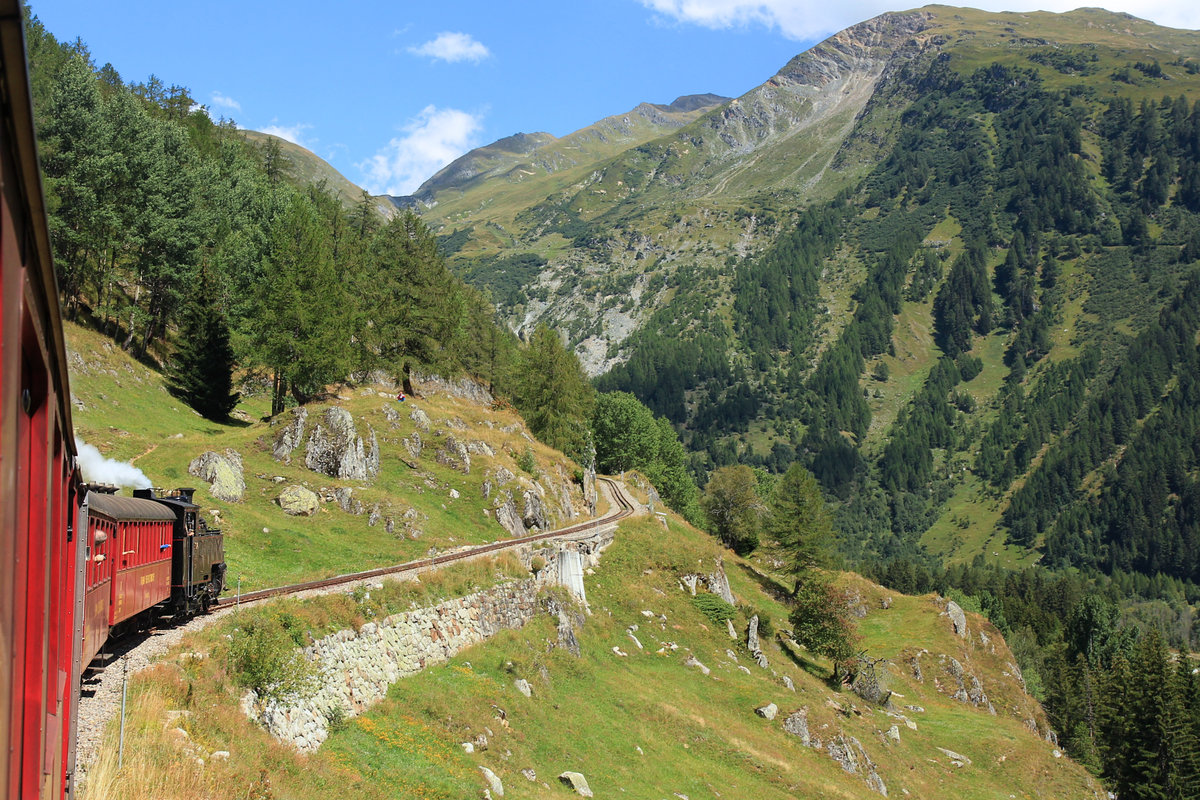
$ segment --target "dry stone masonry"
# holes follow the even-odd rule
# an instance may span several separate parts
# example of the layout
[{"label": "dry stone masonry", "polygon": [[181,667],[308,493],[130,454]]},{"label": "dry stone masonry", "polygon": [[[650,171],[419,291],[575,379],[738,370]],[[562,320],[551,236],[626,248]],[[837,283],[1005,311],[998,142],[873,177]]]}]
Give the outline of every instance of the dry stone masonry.
[{"label": "dry stone masonry", "polygon": [[[292,697],[282,701],[261,699],[251,690],[242,699],[243,712],[263,725],[276,738],[303,752],[316,751],[328,736],[330,721],[356,716],[386,696],[390,684],[432,665],[443,663],[467,647],[485,641],[500,630],[521,628],[543,607],[559,618],[561,640],[566,626],[571,642],[564,645],[578,656],[578,644],[574,640],[574,630],[583,620],[552,598],[545,604],[538,595],[545,585],[563,585],[582,602],[582,571],[565,581],[558,564],[579,568],[584,563],[595,563],[599,553],[613,539],[611,530],[578,540],[563,542],[535,577],[518,581],[364,624],[358,631],[344,630],[328,635],[304,649],[305,656],[318,666],[317,690],[309,697]],[[521,553],[527,563],[533,559],[532,549]]]},{"label": "dry stone masonry", "polygon": [[243,711],[260,722],[273,736],[303,752],[314,752],[328,737],[329,720],[356,716],[385,697],[388,687],[402,677],[418,673],[428,666],[445,662],[465,648],[484,641],[500,630],[521,628],[537,612],[537,580],[531,579],[443,602],[431,607],[392,615],[378,622],[368,622],[357,631],[343,630],[320,639],[305,649],[305,655],[319,666],[318,690],[310,697],[281,702],[263,701],[250,691],[243,699]]}]

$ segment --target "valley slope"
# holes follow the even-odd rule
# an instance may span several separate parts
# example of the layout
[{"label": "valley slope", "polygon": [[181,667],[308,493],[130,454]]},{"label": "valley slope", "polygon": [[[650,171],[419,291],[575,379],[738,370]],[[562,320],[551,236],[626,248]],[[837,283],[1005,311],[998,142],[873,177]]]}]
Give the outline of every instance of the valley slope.
[{"label": "valley slope", "polygon": [[[1115,375],[1161,393],[1188,370],[1195,353],[1171,352],[1161,376],[1130,378],[1137,336],[1154,338],[1161,314],[1184,300],[1197,257],[1200,66],[1200,36],[1094,8],[1065,13],[998,13],[934,6],[861,22],[799,55],[765,83],[658,138],[514,183],[511,164],[546,145],[536,142],[463,180],[445,172],[418,192],[420,213],[439,234],[455,270],[492,294],[512,328],[523,332],[545,322],[562,331],[602,389],[629,390],[684,431],[700,481],[713,468],[740,461],[779,471],[800,457],[840,502],[842,530],[862,540],[852,558],[917,557],[919,543],[958,561],[983,553],[1011,564],[1028,563],[1048,551],[1056,564],[1152,572],[1166,562],[1112,553],[1112,520],[1096,510],[1123,452],[1147,452],[1161,445],[1102,432],[1115,400],[1104,393]],[[1190,478],[1144,503],[1149,518],[1178,518],[1170,491],[1191,497]],[[1147,395],[1123,413],[1142,427],[1164,405]],[[1176,519],[1169,535],[1187,553],[1198,539],[1193,525]],[[1195,581],[1199,567],[1189,555],[1171,574]],[[1127,467],[1145,478],[1144,457]],[[1038,486],[1061,485],[1055,500]],[[1086,439],[1093,456],[1074,457]],[[486,152],[460,161],[483,165]],[[1053,414],[1033,410],[1053,401]]]}]

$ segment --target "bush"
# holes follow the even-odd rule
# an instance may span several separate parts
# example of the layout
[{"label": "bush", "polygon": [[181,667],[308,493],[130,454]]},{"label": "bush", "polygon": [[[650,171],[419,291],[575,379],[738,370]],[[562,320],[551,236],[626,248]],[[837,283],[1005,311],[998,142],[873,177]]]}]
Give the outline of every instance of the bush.
[{"label": "bush", "polygon": [[715,623],[720,624],[733,619],[736,613],[734,606],[726,602],[716,595],[705,593],[701,593],[692,598],[693,603],[699,611]]},{"label": "bush", "polygon": [[522,453],[516,459],[517,466],[521,469],[535,478],[538,476],[537,465],[535,458],[530,447],[527,445]]},{"label": "bush", "polygon": [[290,696],[304,694],[312,688],[316,677],[314,665],[306,659],[300,647],[304,642],[304,633],[297,618],[293,614],[260,612],[246,616],[239,628],[235,629],[223,654],[225,667],[237,685],[252,690],[262,699],[280,700]]},{"label": "bush", "polygon": [[790,620],[792,624],[794,639],[811,652],[831,658],[837,664],[854,657],[859,638],[849,611],[844,593],[836,589],[825,576],[810,572],[800,578],[794,598],[795,605]]}]

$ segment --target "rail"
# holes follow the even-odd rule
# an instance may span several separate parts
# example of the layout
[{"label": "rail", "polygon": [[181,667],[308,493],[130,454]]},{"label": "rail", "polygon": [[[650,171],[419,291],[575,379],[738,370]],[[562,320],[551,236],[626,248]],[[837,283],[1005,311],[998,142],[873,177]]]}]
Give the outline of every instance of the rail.
[{"label": "rail", "polygon": [[627,498],[621,485],[613,479],[598,476],[597,480],[607,485],[618,510],[587,522],[551,531],[470,548],[395,565],[313,581],[264,589],[238,595],[234,598],[226,597],[213,611],[223,610],[239,605],[292,594],[308,590],[319,589],[371,578],[423,570],[449,563],[528,544],[577,534],[615,523],[631,515],[634,511],[633,503]]}]

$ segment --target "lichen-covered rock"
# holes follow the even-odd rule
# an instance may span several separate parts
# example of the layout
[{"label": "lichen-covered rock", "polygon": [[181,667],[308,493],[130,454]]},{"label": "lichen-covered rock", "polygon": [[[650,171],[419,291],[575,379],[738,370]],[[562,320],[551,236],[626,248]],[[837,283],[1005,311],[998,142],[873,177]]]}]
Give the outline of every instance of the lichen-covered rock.
[{"label": "lichen-covered rock", "polygon": [[309,437],[306,451],[305,464],[309,469],[329,476],[347,480],[371,480],[377,475],[379,458],[377,441],[373,429],[369,435],[369,449],[357,433],[353,418],[347,410],[335,406],[327,409]]},{"label": "lichen-covered rock", "polygon": [[586,797],[594,797],[593,793],[588,785],[586,778],[581,773],[569,771],[559,774],[559,780],[576,792],[579,796]]},{"label": "lichen-covered rock", "polygon": [[505,468],[501,466],[496,469],[494,476],[494,482],[497,487],[502,487],[515,479],[515,475]]},{"label": "lichen-covered rock", "polygon": [[526,490],[523,495],[524,512],[522,518],[525,526],[530,529],[547,530],[549,526],[545,506],[540,496],[534,490]]},{"label": "lichen-covered rock", "polygon": [[436,453],[435,458],[438,463],[466,474],[470,474],[470,455],[466,445],[451,436],[447,436],[444,446]]},{"label": "lichen-covered rock", "polygon": [[478,455],[484,455],[488,457],[495,457],[495,451],[485,442],[477,440],[472,440],[467,443],[467,448],[470,453]]},{"label": "lichen-covered rock", "polygon": [[214,498],[227,502],[239,502],[244,498],[245,486],[241,455],[231,449],[227,449],[223,455],[209,450],[189,463],[188,473],[211,484],[210,493]]},{"label": "lichen-covered rock", "polygon": [[807,707],[793,712],[786,717],[783,723],[783,730],[788,733],[799,738],[804,747],[808,747],[811,743],[811,739],[807,720],[808,710]]},{"label": "lichen-covered rock", "polygon": [[415,460],[420,457],[423,447],[423,443],[419,433],[414,431],[411,435],[402,439],[403,444],[410,457]]},{"label": "lichen-covered rock", "polygon": [[414,386],[422,395],[430,395],[438,393],[462,399],[489,408],[494,404],[495,400],[493,396],[484,385],[468,377],[462,377],[454,379],[448,379],[435,375],[425,375],[413,373],[411,377]]},{"label": "lichen-covered rock", "polygon": [[420,409],[414,407],[410,414],[410,418],[419,430],[427,432],[431,430],[431,422],[427,414]]},{"label": "lichen-covered rock", "polygon": [[291,419],[279,433],[273,447],[273,457],[278,461],[291,464],[291,454],[302,444],[307,416],[307,409],[302,406],[293,409],[291,413]]},{"label": "lichen-covered rock", "polygon": [[718,560],[716,569],[712,574],[708,575],[706,581],[709,591],[731,605],[736,605],[736,599],[732,593],[728,579],[723,566],[723,560]]},{"label": "lichen-covered rock", "polygon": [[302,486],[296,485],[286,486],[275,501],[286,514],[294,516],[311,516],[319,509],[319,497],[312,491]]},{"label": "lichen-covered rock", "polygon": [[773,720],[776,716],[778,712],[777,704],[769,703],[755,709],[755,713],[759,716],[769,721]]},{"label": "lichen-covered rock", "polygon": [[495,508],[495,519],[513,538],[524,537],[528,532],[520,515],[517,511],[511,496]]},{"label": "lichen-covered rock", "polygon": [[959,636],[965,638],[967,635],[967,624],[964,611],[955,601],[948,601],[945,613],[949,616],[955,633]]},{"label": "lichen-covered rock", "polygon": [[497,797],[504,797],[504,788],[500,779],[493,771],[486,767],[480,766],[479,768],[488,783],[491,790]]},{"label": "lichen-covered rock", "polygon": [[353,490],[349,487],[336,489],[333,494],[336,502],[341,510],[352,514],[359,515],[363,513],[363,504],[359,501],[353,498]]}]

